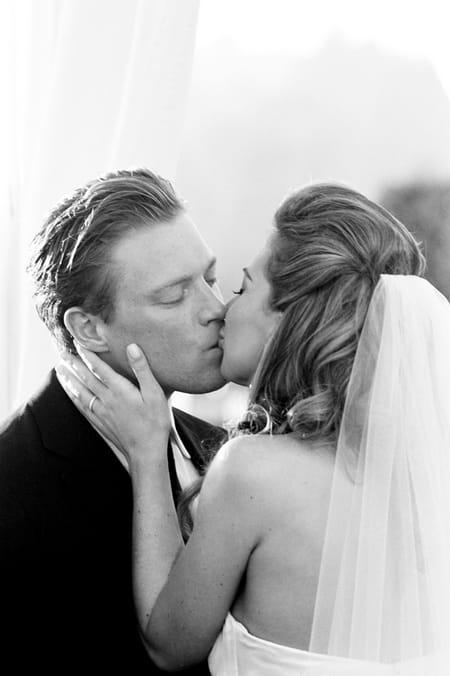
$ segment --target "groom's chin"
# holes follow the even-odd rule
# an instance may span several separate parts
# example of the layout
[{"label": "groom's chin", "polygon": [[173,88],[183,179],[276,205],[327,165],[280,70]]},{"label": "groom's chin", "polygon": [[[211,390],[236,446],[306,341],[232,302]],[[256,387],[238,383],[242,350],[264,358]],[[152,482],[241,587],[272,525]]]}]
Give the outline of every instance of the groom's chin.
[{"label": "groom's chin", "polygon": [[192,394],[207,394],[219,390],[227,384],[228,380],[224,378],[220,370],[218,370],[214,373],[209,373],[208,377],[204,377],[195,381],[191,380],[188,386],[183,388],[175,388],[179,391],[183,391]]}]

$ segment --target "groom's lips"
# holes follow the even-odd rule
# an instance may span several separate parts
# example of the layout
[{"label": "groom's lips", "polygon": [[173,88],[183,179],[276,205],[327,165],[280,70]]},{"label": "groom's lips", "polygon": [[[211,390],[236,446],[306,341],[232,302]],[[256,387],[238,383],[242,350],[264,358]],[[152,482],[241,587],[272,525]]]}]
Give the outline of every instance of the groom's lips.
[{"label": "groom's lips", "polygon": [[219,339],[214,343],[210,345],[207,349],[209,350],[218,349],[222,349],[221,346],[221,339],[219,335]]}]

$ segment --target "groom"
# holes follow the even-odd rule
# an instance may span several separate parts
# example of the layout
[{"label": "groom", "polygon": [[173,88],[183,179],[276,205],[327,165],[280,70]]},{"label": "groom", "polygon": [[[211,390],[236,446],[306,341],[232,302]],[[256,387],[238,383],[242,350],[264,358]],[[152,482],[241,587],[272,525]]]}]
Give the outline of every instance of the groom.
[{"label": "groom", "polygon": [[[126,465],[73,406],[52,371],[40,391],[0,428],[0,630],[2,670],[6,673],[121,673],[146,676],[161,673],[147,655],[139,636],[133,605],[131,559],[132,491]],[[225,385],[220,370],[219,330],[223,322],[224,308],[215,278],[215,260],[168,182],[146,169],[112,172],[82,187],[56,206],[35,238],[29,270],[33,280],[38,313],[61,347],[74,353],[73,340],[95,352],[120,373],[132,378],[125,354],[125,346],[134,341],[144,349],[154,373],[168,397],[173,392],[206,393]],[[200,472],[208,447],[219,442],[219,429],[176,409],[168,453],[174,499]],[[199,665],[189,673],[207,675],[206,665]]]}]

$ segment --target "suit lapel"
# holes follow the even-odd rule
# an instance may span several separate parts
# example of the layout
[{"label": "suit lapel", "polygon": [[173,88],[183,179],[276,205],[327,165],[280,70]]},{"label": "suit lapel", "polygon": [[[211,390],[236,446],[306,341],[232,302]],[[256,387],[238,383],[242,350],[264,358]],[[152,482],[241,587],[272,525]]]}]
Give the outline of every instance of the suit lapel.
[{"label": "suit lapel", "polygon": [[[42,388],[30,401],[29,405],[40,430],[43,445],[46,449],[67,459],[94,476],[101,475],[102,483],[117,482],[126,484],[129,491],[130,485],[129,474],[108,445],[78,410],[64,391],[56,377],[56,373],[52,370]],[[175,468],[172,450],[169,441],[167,452],[172,493],[176,502],[181,490]],[[200,456],[195,447],[195,436],[191,430],[182,424],[183,442],[195,458],[194,463],[200,464]]]},{"label": "suit lapel", "polygon": [[173,410],[176,427],[179,435],[188,452],[195,467],[201,474],[205,470],[211,458],[220,446],[225,440],[226,434],[223,429],[216,427],[185,412],[174,408]]},{"label": "suit lapel", "polygon": [[[78,410],[66,394],[57,379],[56,373],[52,370],[42,388],[30,402],[30,407],[40,430],[43,444],[45,448],[81,466],[94,475],[101,474],[103,481],[117,480],[124,481],[129,485],[129,474],[107,444]],[[182,441],[191,456],[192,462],[199,472],[203,472],[213,451],[217,449],[225,435],[224,431],[178,409],[173,409],[176,427]],[[169,470],[173,495],[176,502],[181,489],[176,473],[170,441],[168,447]]]}]

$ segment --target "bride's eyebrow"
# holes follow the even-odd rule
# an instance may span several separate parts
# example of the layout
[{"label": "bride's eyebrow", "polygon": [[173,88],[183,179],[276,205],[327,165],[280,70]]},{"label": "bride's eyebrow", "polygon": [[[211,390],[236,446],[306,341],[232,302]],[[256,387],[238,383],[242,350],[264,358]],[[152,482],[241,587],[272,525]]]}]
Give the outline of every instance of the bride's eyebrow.
[{"label": "bride's eyebrow", "polygon": [[215,272],[216,265],[217,263],[217,259],[214,257],[209,263],[207,267],[205,272],[206,274],[210,273]]}]

